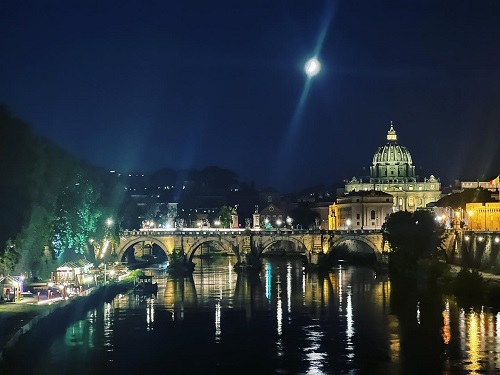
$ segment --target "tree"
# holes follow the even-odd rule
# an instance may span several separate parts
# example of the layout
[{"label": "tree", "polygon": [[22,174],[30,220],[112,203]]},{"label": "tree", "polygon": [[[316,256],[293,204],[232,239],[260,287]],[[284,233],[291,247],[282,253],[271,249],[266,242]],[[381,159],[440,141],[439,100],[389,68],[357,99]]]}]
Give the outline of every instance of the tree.
[{"label": "tree", "polygon": [[232,215],[236,215],[237,214],[236,209],[235,207],[226,206],[222,206],[220,209],[218,214],[220,218],[220,224],[222,228],[230,228],[232,223]]},{"label": "tree", "polygon": [[436,260],[445,253],[443,250],[442,245],[445,238],[445,230],[444,226],[436,221],[433,214],[427,211],[417,211],[413,213],[405,211],[398,211],[390,215],[382,227],[384,241],[387,241],[390,247],[390,273],[409,276],[416,275],[417,266],[419,261],[425,259],[431,259]]},{"label": "tree", "polygon": [[16,250],[14,242],[12,240],[8,240],[4,248],[0,248],[0,275],[7,275],[11,273],[14,269],[18,262],[21,256]]}]

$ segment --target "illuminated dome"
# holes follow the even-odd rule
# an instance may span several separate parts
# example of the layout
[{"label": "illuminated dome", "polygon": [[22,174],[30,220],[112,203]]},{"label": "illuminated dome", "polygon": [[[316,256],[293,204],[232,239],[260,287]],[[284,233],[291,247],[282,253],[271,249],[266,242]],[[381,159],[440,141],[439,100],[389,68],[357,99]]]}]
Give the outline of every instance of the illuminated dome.
[{"label": "illuminated dome", "polygon": [[370,174],[371,182],[404,182],[415,181],[415,168],[412,164],[412,159],[410,153],[407,148],[398,144],[396,132],[391,121],[390,129],[387,134],[387,143],[379,148],[374,155],[372,165],[370,168]]}]

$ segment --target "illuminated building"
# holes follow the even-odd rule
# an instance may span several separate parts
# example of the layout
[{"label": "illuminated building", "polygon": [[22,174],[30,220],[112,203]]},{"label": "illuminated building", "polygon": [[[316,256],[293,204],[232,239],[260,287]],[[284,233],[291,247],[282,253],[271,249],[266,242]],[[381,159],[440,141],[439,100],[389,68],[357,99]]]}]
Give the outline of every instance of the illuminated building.
[{"label": "illuminated building", "polygon": [[372,191],[366,191],[352,192],[338,198],[334,204],[329,206],[329,230],[345,230],[356,229],[379,230],[389,214],[393,212],[393,200],[390,194],[379,191],[370,190]]},{"label": "illuminated building", "polygon": [[416,175],[411,156],[407,148],[398,144],[396,132],[391,121],[390,129],[387,134],[387,143],[383,146],[379,147],[373,157],[372,165],[370,168],[370,177],[365,179],[353,177],[345,186],[345,192],[377,190],[390,194],[393,198],[393,206],[395,211],[400,210],[404,210],[412,212],[419,208],[425,208],[427,204],[439,200],[441,193],[440,189],[441,185],[439,180],[432,175],[420,181]]},{"label": "illuminated building", "polygon": [[469,230],[488,231],[500,231],[500,202],[488,202],[486,203],[467,203],[466,208],[467,226]]}]

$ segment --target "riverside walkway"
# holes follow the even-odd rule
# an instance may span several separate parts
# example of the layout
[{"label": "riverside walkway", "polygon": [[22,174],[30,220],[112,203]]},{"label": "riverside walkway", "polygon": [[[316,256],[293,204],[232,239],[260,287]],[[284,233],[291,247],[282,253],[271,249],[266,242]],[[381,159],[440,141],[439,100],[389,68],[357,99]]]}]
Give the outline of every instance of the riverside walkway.
[{"label": "riverside walkway", "polygon": [[27,297],[13,303],[8,302],[0,304],[0,360],[3,349],[18,335],[23,333],[24,329],[27,329],[30,324],[34,322],[34,319],[39,319],[50,313],[53,309],[58,307],[65,303],[61,298],[54,298],[49,302],[43,299],[39,301],[35,298]]}]

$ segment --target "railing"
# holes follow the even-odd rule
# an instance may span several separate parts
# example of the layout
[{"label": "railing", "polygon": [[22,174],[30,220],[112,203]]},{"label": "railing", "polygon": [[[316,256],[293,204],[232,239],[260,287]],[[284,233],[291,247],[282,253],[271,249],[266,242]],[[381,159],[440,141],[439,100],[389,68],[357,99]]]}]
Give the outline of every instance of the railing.
[{"label": "railing", "polygon": [[[209,228],[200,229],[198,228],[177,228],[175,229],[152,229],[130,230],[126,230],[120,233],[121,236],[150,236],[157,237],[174,235],[179,236],[218,235],[224,235],[231,236],[244,234],[248,229]],[[344,235],[348,234],[357,235],[380,234],[381,230],[366,229],[346,230],[333,230],[311,229],[299,229],[277,228],[271,229],[250,229],[252,234],[269,235],[274,235],[278,233],[282,235],[290,234],[293,235],[320,234],[328,234],[333,235],[337,234]]]}]

